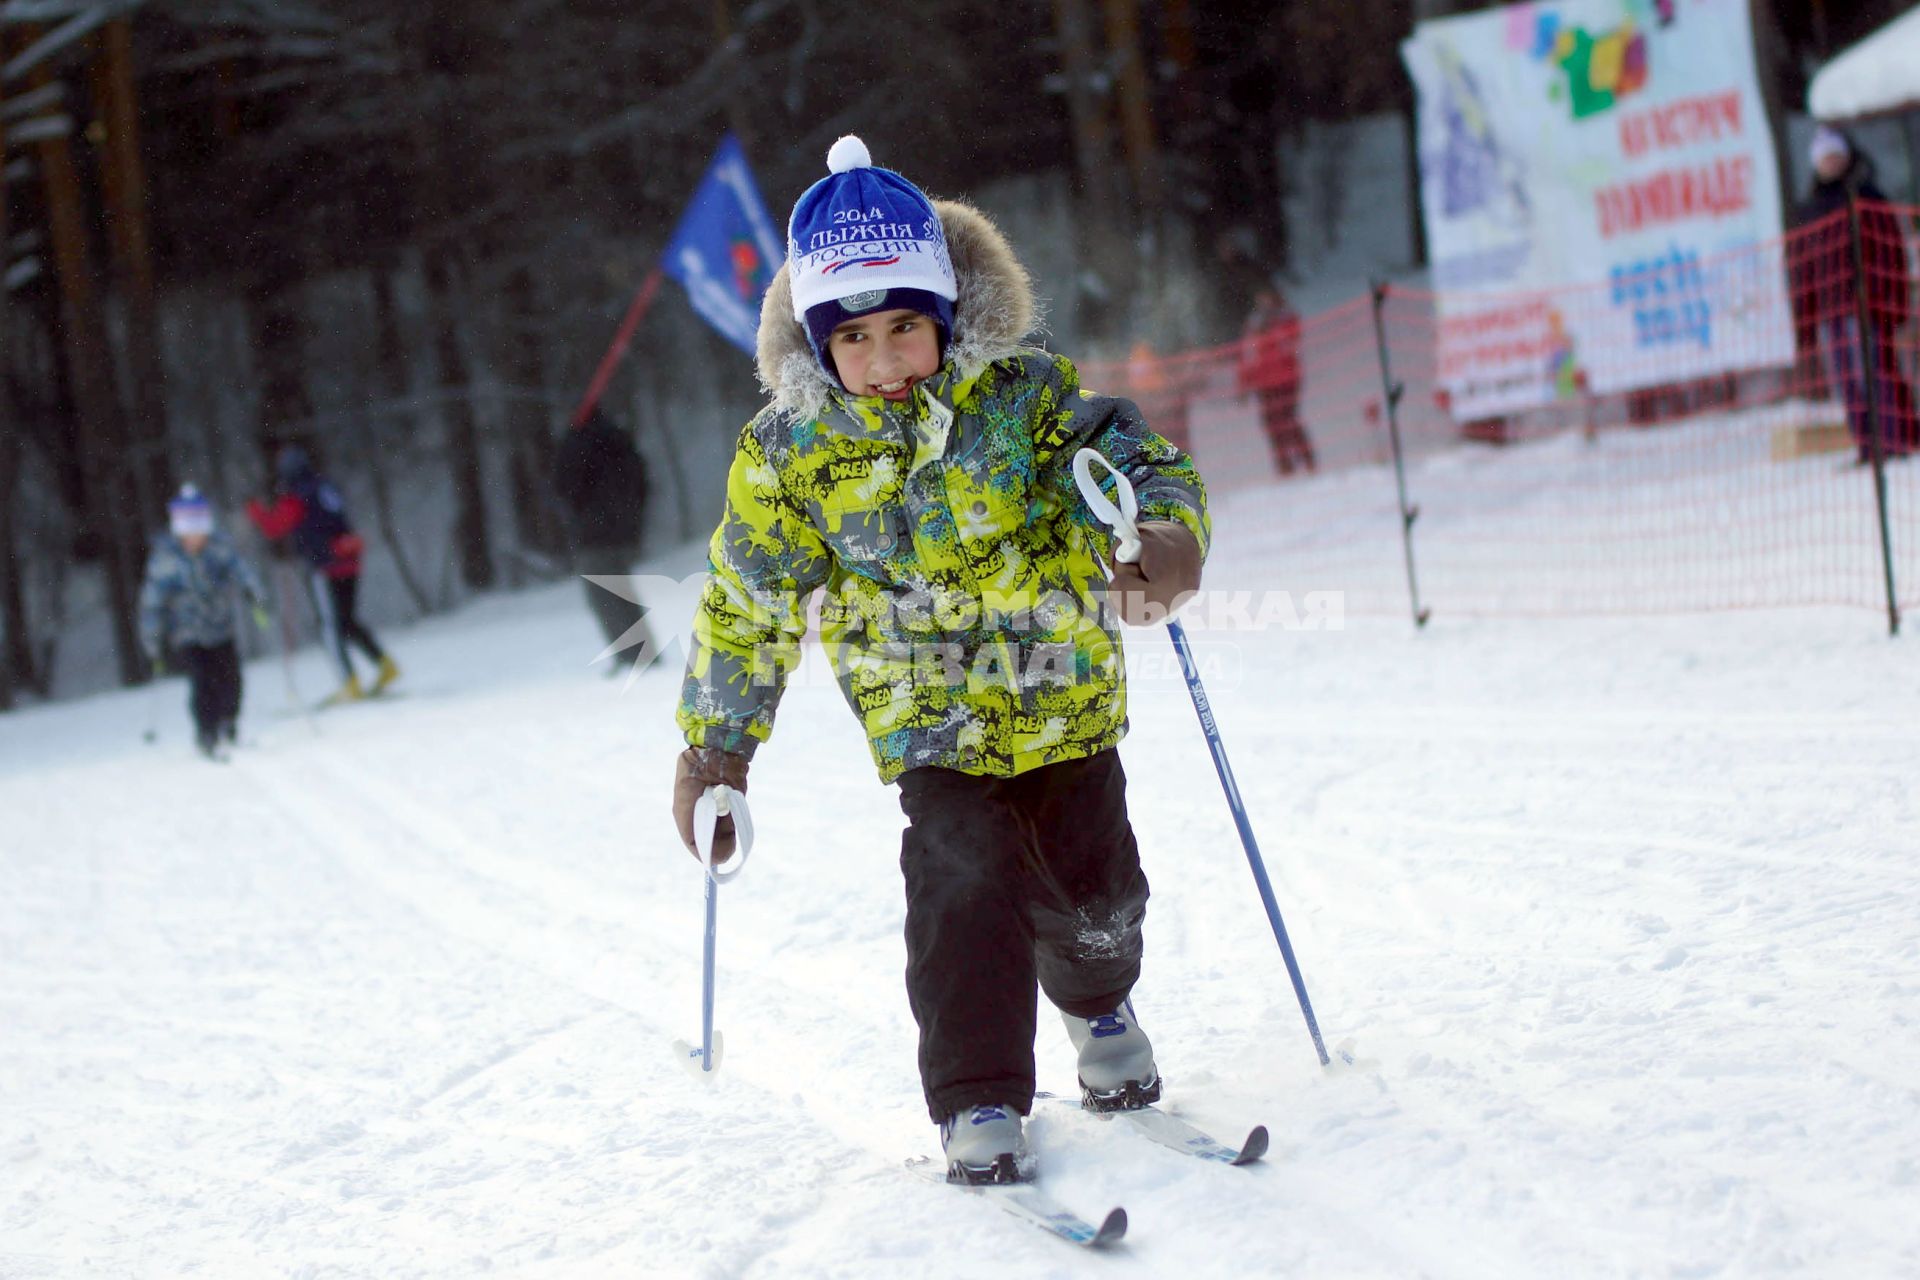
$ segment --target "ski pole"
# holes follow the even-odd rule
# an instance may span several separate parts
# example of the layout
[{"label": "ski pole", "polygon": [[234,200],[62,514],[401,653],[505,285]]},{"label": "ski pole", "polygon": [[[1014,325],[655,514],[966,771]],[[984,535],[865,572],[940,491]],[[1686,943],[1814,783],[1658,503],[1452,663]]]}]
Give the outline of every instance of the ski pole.
[{"label": "ski pole", "polygon": [[[694,816],[695,842],[704,870],[705,914],[703,944],[702,1015],[701,1044],[696,1047],[683,1040],[674,1042],[674,1051],[691,1075],[703,1081],[711,1081],[724,1051],[724,1039],[714,1027],[716,975],[717,901],[718,887],[738,877],[745,865],[753,840],[753,827],[744,794],[724,785],[709,787],[696,802]],[[735,823],[737,846],[730,871],[720,872],[713,862],[713,844],[718,818],[731,815]]]},{"label": "ski pole", "polygon": [[296,642],[295,623],[287,605],[291,594],[286,583],[291,571],[284,565],[276,566],[275,579],[277,600],[276,609],[280,624],[281,642],[281,662],[289,703],[300,712],[314,735],[319,736],[320,730],[312,709],[301,697],[295,678],[293,656]]},{"label": "ski pole", "polygon": [[[1330,1061],[1274,892],[1184,630],[1178,619],[1168,616],[1167,627],[1242,844],[1321,1065],[1328,1066]],[[1089,509],[1120,537],[1113,556],[1120,564],[1137,562],[1141,548],[1136,522],[1139,504],[1130,481],[1095,449],[1083,448],[1074,456],[1073,471],[1081,494]],[[1096,463],[1114,479],[1118,502],[1108,499],[1091,471]],[[1351,1057],[1343,1052],[1342,1057],[1351,1064]]]}]

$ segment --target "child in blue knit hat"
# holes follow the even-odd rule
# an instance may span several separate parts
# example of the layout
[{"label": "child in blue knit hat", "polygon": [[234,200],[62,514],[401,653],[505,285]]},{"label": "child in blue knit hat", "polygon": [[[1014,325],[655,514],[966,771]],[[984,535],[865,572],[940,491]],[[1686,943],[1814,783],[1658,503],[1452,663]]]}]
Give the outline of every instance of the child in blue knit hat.
[{"label": "child in blue knit hat", "polygon": [[142,646],[156,674],[165,672],[170,657],[189,677],[189,706],[200,752],[216,759],[236,740],[242,690],[240,661],[235,642],[236,606],[243,597],[250,605],[256,625],[266,628],[265,592],[258,574],[223,530],[217,529],[211,504],[190,484],[168,503],[169,532],[152,547],[139,604],[139,630]]},{"label": "child in blue knit hat", "polygon": [[[694,630],[678,721],[689,745],[677,763],[673,813],[690,850],[695,800],[713,784],[744,790],[751,754],[766,737],[809,624],[808,600],[824,587],[819,632],[884,783],[896,783],[908,822],[900,855],[907,896],[908,999],[918,1024],[922,1087],[954,1180],[1012,1180],[1029,1172],[1021,1125],[1034,1097],[1037,991],[1062,1011],[1086,1105],[1099,1109],[1141,1106],[1161,1096],[1161,1077],[1130,1000],[1141,967],[1146,885],[1127,811],[1117,744],[1125,731],[1124,679],[1114,605],[1128,622],[1161,617],[1197,588],[1208,529],[1204,489],[1190,458],[1153,431],[1131,402],[1082,391],[1072,362],[1028,344],[1036,311],[1029,277],[991,220],[965,203],[932,200],[847,137],[829,151],[828,174],[800,196],[789,223],[789,259],[766,294],[758,334],[758,369],[772,402],[741,432]],[[1080,502],[1070,467],[1079,448],[1095,448],[1136,487],[1144,552],[1138,564],[1105,569],[1109,539]],[[733,836],[722,820],[715,857],[730,856]]]}]

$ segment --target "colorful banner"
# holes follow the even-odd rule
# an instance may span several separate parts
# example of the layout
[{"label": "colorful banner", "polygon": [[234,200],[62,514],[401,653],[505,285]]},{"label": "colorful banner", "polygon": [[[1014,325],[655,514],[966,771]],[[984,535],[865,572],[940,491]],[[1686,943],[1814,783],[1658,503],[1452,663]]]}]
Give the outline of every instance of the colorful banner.
[{"label": "colorful banner", "polygon": [[1440,380],[1459,420],[1488,417],[1569,399],[1790,362],[1794,344],[1781,263],[1772,242],[1783,230],[1772,137],[1756,80],[1747,0],[1554,0],[1421,23],[1401,51],[1417,90],[1422,205],[1438,306]]},{"label": "colorful banner", "polygon": [[663,255],[662,269],[685,288],[692,307],[722,335],[751,356],[755,352],[761,298],[784,259],[784,237],[776,231],[748,167],[743,150],[733,134],[724,137]]}]

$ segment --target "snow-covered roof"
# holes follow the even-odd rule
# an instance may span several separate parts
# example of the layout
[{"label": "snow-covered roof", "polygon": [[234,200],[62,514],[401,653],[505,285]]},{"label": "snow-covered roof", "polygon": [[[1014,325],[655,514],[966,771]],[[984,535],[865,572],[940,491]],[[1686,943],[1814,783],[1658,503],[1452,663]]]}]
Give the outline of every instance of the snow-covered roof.
[{"label": "snow-covered roof", "polygon": [[1817,73],[1809,87],[1809,113],[1819,120],[1836,122],[1888,114],[1920,105],[1920,5],[1836,56]]}]

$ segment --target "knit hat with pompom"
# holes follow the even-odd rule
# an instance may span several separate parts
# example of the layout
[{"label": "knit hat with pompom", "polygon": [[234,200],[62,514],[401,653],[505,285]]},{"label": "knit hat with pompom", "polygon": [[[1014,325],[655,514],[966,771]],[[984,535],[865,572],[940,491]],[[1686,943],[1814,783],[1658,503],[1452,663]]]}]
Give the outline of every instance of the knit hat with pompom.
[{"label": "knit hat with pompom", "polygon": [[933,317],[951,342],[957,286],[942,224],[928,197],[900,174],[873,166],[868,148],[857,136],[839,138],[828,153],[829,174],[812,185],[796,202],[790,219],[788,257],[795,320],[805,326],[813,352],[829,376],[838,377],[825,349],[833,329],[848,319],[883,310],[908,309]]}]

